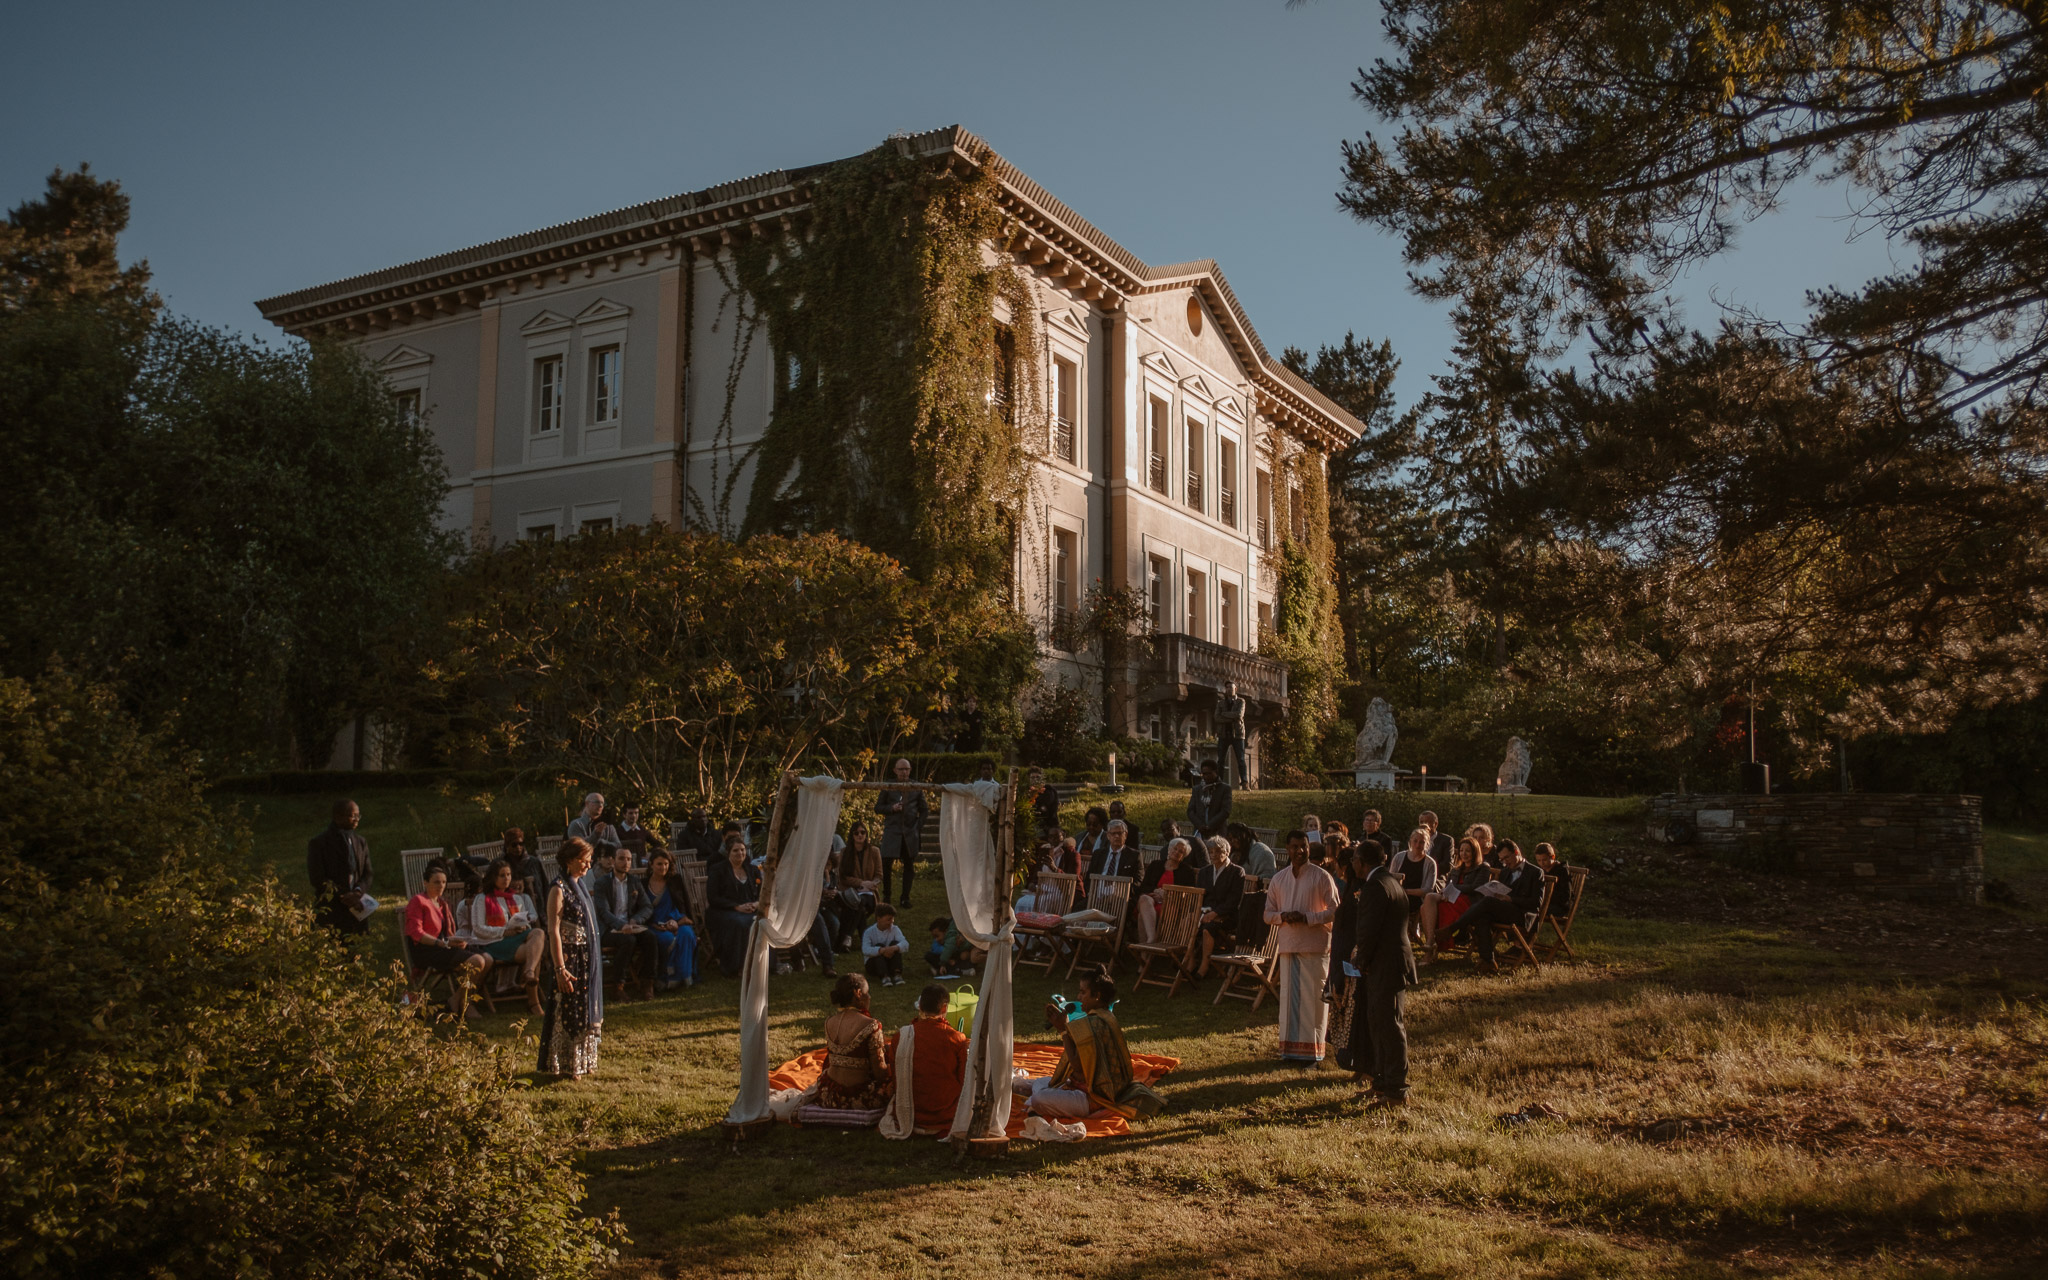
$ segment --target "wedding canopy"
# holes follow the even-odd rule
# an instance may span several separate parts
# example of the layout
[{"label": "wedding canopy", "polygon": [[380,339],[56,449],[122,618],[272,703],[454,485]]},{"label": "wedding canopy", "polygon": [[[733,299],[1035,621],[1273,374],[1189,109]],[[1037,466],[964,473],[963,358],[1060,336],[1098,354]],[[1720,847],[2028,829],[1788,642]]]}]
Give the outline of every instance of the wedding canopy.
[{"label": "wedding canopy", "polygon": [[845,790],[921,789],[940,793],[940,857],[953,921],[962,937],[989,954],[972,1029],[963,1085],[950,1136],[957,1140],[1004,1136],[1011,1106],[1010,1072],[1014,1035],[1012,992],[1014,922],[1008,898],[1012,851],[1015,774],[1010,781],[943,785],[845,782],[836,778],[784,776],[771,821],[761,897],[741,975],[741,1048],[739,1092],[726,1120],[729,1126],[749,1125],[769,1117],[767,1003],[771,950],[798,945],[810,929]]}]

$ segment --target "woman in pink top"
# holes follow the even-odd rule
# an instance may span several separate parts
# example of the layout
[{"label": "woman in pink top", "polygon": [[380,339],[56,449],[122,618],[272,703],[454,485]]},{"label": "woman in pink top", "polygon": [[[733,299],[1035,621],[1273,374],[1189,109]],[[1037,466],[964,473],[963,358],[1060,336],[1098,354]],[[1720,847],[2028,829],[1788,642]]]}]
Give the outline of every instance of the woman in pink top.
[{"label": "woman in pink top", "polygon": [[406,908],[402,925],[410,963],[416,972],[439,971],[455,975],[447,1007],[457,1018],[478,1016],[467,1007],[470,987],[492,965],[489,957],[482,951],[469,946],[456,936],[454,915],[445,899],[447,869],[438,858],[426,866],[420,892],[411,899]]},{"label": "woman in pink top", "polygon": [[1312,1066],[1324,1058],[1327,1009],[1323,996],[1329,973],[1332,925],[1340,897],[1334,878],[1324,869],[1309,862],[1309,843],[1305,833],[1296,829],[1286,836],[1289,864],[1277,871],[1267,885],[1264,920],[1277,933],[1274,977],[1279,996],[1278,1028],[1281,1060]]}]

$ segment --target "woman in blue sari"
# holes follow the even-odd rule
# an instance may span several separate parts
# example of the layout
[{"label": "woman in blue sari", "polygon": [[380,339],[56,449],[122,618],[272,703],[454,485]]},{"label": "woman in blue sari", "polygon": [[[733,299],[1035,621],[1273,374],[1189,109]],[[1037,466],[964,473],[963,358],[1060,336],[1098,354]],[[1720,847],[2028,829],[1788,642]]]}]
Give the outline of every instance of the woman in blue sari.
[{"label": "woman in blue sari", "polygon": [[671,990],[678,986],[695,986],[697,971],[697,935],[693,921],[687,911],[687,895],[682,877],[674,873],[672,855],[658,849],[649,854],[647,888],[656,901],[648,926],[660,950],[655,983],[659,990]]}]

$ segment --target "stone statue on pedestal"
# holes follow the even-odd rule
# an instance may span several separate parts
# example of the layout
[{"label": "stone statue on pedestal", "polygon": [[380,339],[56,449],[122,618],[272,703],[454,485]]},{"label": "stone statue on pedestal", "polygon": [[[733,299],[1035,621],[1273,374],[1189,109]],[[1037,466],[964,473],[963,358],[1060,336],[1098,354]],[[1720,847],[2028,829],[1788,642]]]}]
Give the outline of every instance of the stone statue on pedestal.
[{"label": "stone statue on pedestal", "polygon": [[1496,792],[1504,794],[1529,794],[1528,780],[1532,763],[1529,747],[1518,735],[1510,738],[1506,748],[1505,758],[1497,774]]},{"label": "stone statue on pedestal", "polygon": [[1375,697],[1369,705],[1364,724],[1356,739],[1356,756],[1352,766],[1355,784],[1360,788],[1390,790],[1394,788],[1396,771],[1391,759],[1399,735],[1391,706],[1384,698]]}]

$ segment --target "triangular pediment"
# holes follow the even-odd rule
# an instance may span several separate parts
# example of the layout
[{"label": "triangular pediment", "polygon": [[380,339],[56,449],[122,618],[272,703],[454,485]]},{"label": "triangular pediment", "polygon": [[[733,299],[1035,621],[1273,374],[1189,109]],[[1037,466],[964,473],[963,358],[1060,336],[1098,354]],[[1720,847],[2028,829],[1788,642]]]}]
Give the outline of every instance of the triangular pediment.
[{"label": "triangular pediment", "polygon": [[572,319],[552,310],[545,309],[519,328],[521,333],[530,336],[567,328],[574,324]]},{"label": "triangular pediment", "polygon": [[1220,415],[1231,417],[1240,421],[1244,421],[1244,412],[1236,397],[1226,395],[1216,401],[1215,408]]},{"label": "triangular pediment", "polygon": [[1180,378],[1179,370],[1162,352],[1152,352],[1141,357],[1141,364],[1170,380],[1178,382]]},{"label": "triangular pediment", "polygon": [[1199,374],[1191,374],[1180,382],[1184,394],[1203,400],[1213,402],[1216,398],[1216,394]]},{"label": "triangular pediment", "polygon": [[1089,336],[1087,326],[1078,313],[1065,310],[1056,310],[1047,313],[1047,322],[1049,327],[1056,328],[1071,335],[1086,340]]},{"label": "triangular pediment", "polygon": [[379,367],[384,371],[389,372],[429,364],[433,358],[431,354],[407,344],[401,344],[378,360]]},{"label": "triangular pediment", "polygon": [[623,320],[630,315],[630,307],[605,298],[600,298],[581,311],[575,318],[578,324],[585,325],[614,320]]}]

